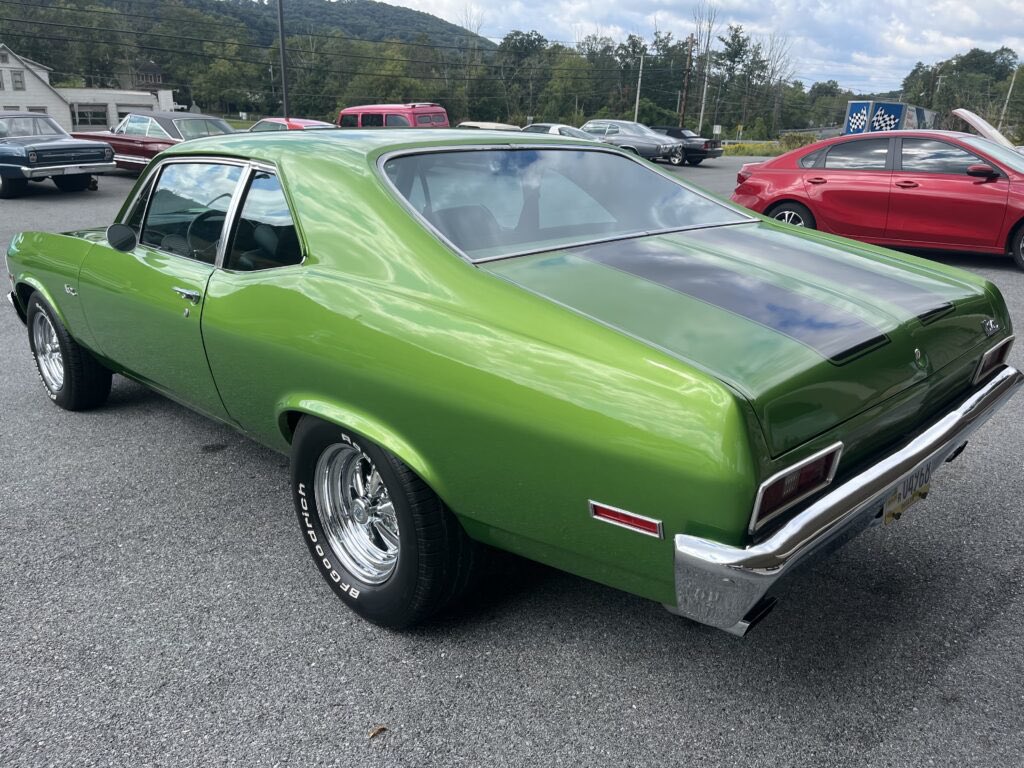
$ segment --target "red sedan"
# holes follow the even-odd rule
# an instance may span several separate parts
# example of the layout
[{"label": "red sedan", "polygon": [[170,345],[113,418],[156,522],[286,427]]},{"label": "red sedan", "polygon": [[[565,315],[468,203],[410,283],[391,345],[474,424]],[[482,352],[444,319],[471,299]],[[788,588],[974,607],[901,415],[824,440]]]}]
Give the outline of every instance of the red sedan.
[{"label": "red sedan", "polygon": [[1019,267],[1024,268],[1024,155],[989,140],[966,133],[915,130],[845,136],[818,142],[764,162],[743,165],[731,201],[778,220],[876,244],[905,248],[979,252],[997,254],[1010,252]]},{"label": "red sedan", "polygon": [[335,128],[333,123],[312,119],[273,117],[269,117],[259,121],[248,129],[251,132],[265,132],[289,130],[304,130],[312,128]]}]

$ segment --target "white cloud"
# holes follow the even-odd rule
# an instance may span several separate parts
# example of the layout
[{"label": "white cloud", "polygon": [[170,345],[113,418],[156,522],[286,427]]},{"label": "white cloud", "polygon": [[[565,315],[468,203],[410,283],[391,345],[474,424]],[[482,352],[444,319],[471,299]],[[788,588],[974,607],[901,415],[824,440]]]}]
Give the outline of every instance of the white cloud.
[{"label": "white cloud", "polygon": [[[958,0],[889,0],[778,0],[768,3],[752,3],[747,0],[717,0],[718,16],[723,35],[728,24],[740,24],[749,32],[762,35],[783,34],[790,38],[799,79],[809,82],[834,78],[851,90],[896,90],[917,61],[932,63],[976,47],[989,51],[1007,45],[1024,58],[1024,0],[976,0],[971,4]],[[682,40],[693,30],[691,6],[671,0],[592,0],[518,0],[497,4],[459,0],[403,0],[390,3],[428,12],[459,25],[465,21],[467,6],[476,7],[482,17],[482,34],[497,40],[513,29],[536,30],[549,39],[572,43],[584,35],[596,32],[621,40],[630,32],[651,39],[655,27]]]}]

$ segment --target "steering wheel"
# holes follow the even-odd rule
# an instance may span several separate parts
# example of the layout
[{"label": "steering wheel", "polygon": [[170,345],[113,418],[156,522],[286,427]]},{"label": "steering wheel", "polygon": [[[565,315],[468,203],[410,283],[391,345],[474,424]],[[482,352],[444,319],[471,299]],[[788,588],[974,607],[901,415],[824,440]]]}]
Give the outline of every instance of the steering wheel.
[{"label": "steering wheel", "polygon": [[189,223],[185,237],[194,258],[209,263],[214,263],[226,215],[225,211],[213,210],[206,210],[198,215]]}]

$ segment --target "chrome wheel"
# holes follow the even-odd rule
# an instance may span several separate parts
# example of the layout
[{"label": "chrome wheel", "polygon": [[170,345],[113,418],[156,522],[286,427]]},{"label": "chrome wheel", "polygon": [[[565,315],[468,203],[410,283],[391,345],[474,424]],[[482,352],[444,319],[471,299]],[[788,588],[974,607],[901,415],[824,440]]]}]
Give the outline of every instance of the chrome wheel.
[{"label": "chrome wheel", "polygon": [[773,219],[799,227],[804,227],[805,223],[803,217],[796,211],[787,209],[780,211],[774,215]]},{"label": "chrome wheel", "polygon": [[320,522],[331,548],[346,570],[367,584],[378,585],[390,578],[397,564],[400,548],[398,520],[389,492],[372,460],[362,451],[348,442],[329,445],[319,457],[315,471],[316,504]]},{"label": "chrome wheel", "polygon": [[32,326],[32,336],[33,346],[40,373],[47,388],[54,393],[59,392],[64,384],[64,363],[58,338],[52,322],[45,312],[39,312],[34,315]]}]

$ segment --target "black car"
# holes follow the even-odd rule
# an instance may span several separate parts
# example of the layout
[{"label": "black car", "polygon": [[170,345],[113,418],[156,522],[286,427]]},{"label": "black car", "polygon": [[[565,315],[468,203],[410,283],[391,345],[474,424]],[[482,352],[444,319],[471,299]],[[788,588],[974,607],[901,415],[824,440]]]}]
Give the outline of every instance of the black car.
[{"label": "black car", "polygon": [[41,181],[51,177],[61,191],[80,191],[96,187],[93,175],[114,170],[113,150],[109,145],[72,138],[54,119],[44,114],[21,112],[0,112],[0,198],[14,198],[26,190],[28,181]]},{"label": "black car", "polygon": [[720,141],[716,139],[707,139],[702,137],[690,130],[673,126],[650,126],[652,130],[682,142],[685,162],[694,166],[699,165],[704,159],[720,157],[724,152]]},{"label": "black car", "polygon": [[589,121],[582,126],[582,130],[597,137],[606,142],[635,153],[649,160],[666,160],[675,165],[680,165],[684,158],[682,142],[659,133],[640,123],[630,121],[598,119]]}]

